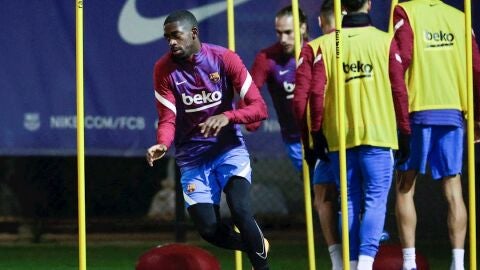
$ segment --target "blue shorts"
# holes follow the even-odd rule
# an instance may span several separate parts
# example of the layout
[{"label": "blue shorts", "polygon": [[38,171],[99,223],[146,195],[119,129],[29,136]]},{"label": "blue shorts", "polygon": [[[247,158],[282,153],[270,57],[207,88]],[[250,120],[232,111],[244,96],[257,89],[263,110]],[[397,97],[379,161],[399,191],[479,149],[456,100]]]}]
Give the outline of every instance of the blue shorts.
[{"label": "blue shorts", "polygon": [[331,166],[329,162],[328,163],[319,159],[318,159],[315,165],[315,167],[313,175],[312,184],[335,184],[335,176],[332,171]]},{"label": "blue shorts", "polygon": [[426,125],[412,124],[411,151],[409,160],[404,164],[396,167],[399,171],[415,170],[422,174],[426,174],[428,165],[430,167],[431,173],[433,179],[441,179],[444,177],[460,174],[462,170],[462,164],[464,129],[459,127],[451,126]]},{"label": "blue shorts", "polygon": [[236,176],[242,177],[251,183],[251,169],[249,156],[248,152],[244,146],[239,146],[226,152],[214,159],[196,166],[186,166],[180,168],[181,174],[181,181],[184,199],[187,207],[199,203],[207,203],[220,204],[221,193],[231,177]]},{"label": "blue shorts", "polygon": [[302,159],[303,161],[302,154],[302,144],[299,142],[295,142],[291,143],[285,142],[285,148],[290,159],[297,171],[302,171]]}]

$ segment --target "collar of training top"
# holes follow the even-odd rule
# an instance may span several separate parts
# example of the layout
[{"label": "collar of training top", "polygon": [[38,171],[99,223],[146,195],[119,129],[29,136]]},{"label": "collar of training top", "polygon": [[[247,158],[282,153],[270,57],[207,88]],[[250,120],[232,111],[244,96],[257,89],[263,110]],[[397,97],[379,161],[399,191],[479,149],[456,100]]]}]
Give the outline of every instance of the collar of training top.
[{"label": "collar of training top", "polygon": [[371,25],[371,19],[368,13],[354,13],[352,14],[348,14],[343,17],[342,23],[342,27],[358,27],[367,26]]}]

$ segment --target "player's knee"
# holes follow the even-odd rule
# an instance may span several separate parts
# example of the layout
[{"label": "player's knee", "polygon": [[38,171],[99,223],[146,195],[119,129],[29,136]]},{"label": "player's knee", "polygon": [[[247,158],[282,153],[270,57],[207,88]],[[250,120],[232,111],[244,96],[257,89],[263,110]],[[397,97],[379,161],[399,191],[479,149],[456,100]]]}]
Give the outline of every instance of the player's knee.
[{"label": "player's knee", "polygon": [[200,226],[197,227],[197,229],[201,237],[208,241],[214,239],[218,228],[217,223],[211,223],[207,224],[204,224]]},{"label": "player's knee", "polygon": [[411,191],[415,183],[415,178],[411,173],[405,172],[399,172],[397,173],[396,182],[396,186],[397,192],[402,193],[407,193]]},{"label": "player's knee", "polygon": [[248,204],[244,203],[238,203],[231,206],[230,209],[232,216],[235,220],[243,220],[249,218],[253,217],[252,216],[251,212],[248,206]]}]

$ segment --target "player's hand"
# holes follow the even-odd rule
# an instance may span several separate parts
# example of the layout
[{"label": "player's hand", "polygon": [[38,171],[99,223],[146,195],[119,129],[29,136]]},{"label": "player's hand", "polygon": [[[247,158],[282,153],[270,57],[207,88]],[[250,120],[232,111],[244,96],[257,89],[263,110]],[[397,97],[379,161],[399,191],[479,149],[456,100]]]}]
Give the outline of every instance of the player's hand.
[{"label": "player's hand", "polygon": [[398,138],[398,146],[399,148],[395,154],[396,163],[397,165],[401,165],[405,163],[409,158],[410,154],[410,134],[405,134],[399,133]]},{"label": "player's hand", "polygon": [[153,167],[153,162],[163,157],[167,151],[168,149],[166,145],[162,144],[158,144],[151,146],[147,151],[146,155],[146,159],[149,165],[149,166]]},{"label": "player's hand", "polygon": [[303,148],[304,150],[304,158],[309,167],[310,170],[313,170],[315,167],[316,162],[318,158],[314,150],[315,149],[310,149],[309,147],[304,144]]},{"label": "player's hand", "polygon": [[199,124],[200,129],[201,127],[201,132],[204,136],[205,137],[213,136],[217,136],[221,129],[229,123],[229,119],[223,114],[218,114],[220,115],[215,115],[210,117],[204,122]]},{"label": "player's hand", "polygon": [[245,126],[246,130],[250,132],[254,132],[254,131],[258,130],[262,123],[262,121],[258,121],[256,122],[245,124]]},{"label": "player's hand", "polygon": [[321,130],[320,131],[312,132],[312,136],[314,145],[314,150],[318,158],[326,162],[329,162],[330,160],[328,156],[329,151],[328,144],[326,138]]}]

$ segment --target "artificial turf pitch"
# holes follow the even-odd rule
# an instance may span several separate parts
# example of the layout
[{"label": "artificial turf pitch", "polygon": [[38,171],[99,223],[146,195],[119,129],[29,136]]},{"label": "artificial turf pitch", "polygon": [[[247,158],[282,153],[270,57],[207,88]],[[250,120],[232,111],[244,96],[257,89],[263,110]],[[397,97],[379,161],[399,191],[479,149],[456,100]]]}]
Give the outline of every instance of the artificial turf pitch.
[{"label": "artificial turf pitch", "polygon": [[[34,244],[28,243],[0,243],[0,270],[44,270],[63,269],[68,270],[78,269],[78,250],[75,243],[65,243],[55,242]],[[160,243],[152,241],[110,241],[87,243],[87,270],[134,270],[136,260],[142,253]],[[308,269],[307,247],[304,239],[279,240],[271,239],[272,248],[269,254],[270,268],[274,270]],[[448,269],[451,257],[448,243],[434,243],[430,242],[417,247],[428,259],[431,269]],[[188,243],[196,245],[209,251],[216,256],[221,265],[221,269],[230,270],[235,268],[234,255],[232,251],[225,250],[214,247],[203,241],[195,241]],[[330,263],[326,246],[317,243],[316,252],[316,270],[330,269]],[[242,255],[243,261],[243,269],[251,269],[246,257]],[[468,269],[468,257],[466,257],[466,269]]]}]

